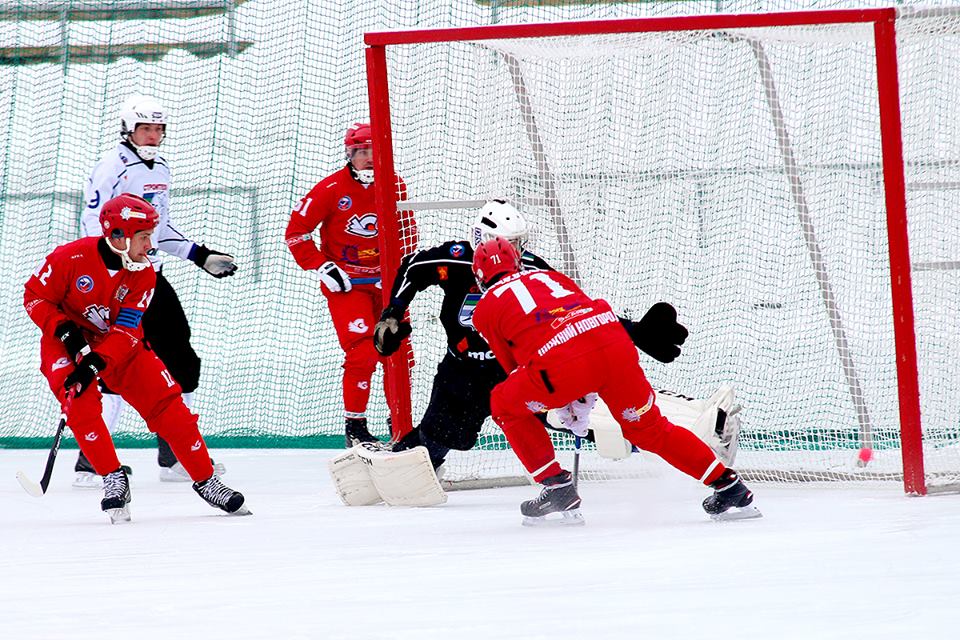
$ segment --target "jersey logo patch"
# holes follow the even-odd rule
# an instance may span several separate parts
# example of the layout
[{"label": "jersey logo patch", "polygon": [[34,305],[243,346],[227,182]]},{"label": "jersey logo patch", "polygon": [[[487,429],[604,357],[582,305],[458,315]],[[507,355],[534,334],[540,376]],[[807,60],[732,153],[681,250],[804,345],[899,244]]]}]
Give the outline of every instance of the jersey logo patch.
[{"label": "jersey logo patch", "polygon": [[378,232],[377,225],[377,216],[373,213],[368,213],[361,216],[355,215],[350,218],[346,227],[346,232],[355,235],[366,238],[371,238],[376,237]]},{"label": "jersey logo patch", "polygon": [[123,302],[126,296],[129,292],[129,288],[125,285],[120,285],[116,292],[115,297],[118,302]]},{"label": "jersey logo patch", "polygon": [[438,266],[437,269],[439,280],[444,281],[448,280],[449,276],[448,271],[448,267],[444,266]]},{"label": "jersey logo patch", "polygon": [[654,399],[653,394],[650,394],[647,403],[641,407],[628,407],[623,410],[621,415],[626,420],[632,422],[638,422],[644,414],[648,412],[653,405]]},{"label": "jersey logo patch", "polygon": [[82,293],[89,293],[94,287],[94,281],[92,277],[88,275],[82,275],[77,279],[76,284],[76,288]]},{"label": "jersey logo patch", "polygon": [[337,204],[338,210],[345,211],[350,209],[352,205],[352,199],[348,196],[344,196],[339,199]]},{"label": "jersey logo patch", "polygon": [[458,258],[464,255],[465,250],[462,244],[456,244],[451,246],[449,251],[452,257]]},{"label": "jersey logo patch", "polygon": [[361,334],[367,331],[368,327],[362,318],[358,318],[348,324],[348,331],[355,333]]},{"label": "jersey logo patch", "polygon": [[473,328],[472,318],[475,308],[481,297],[481,294],[477,293],[470,293],[465,296],[464,301],[458,313],[458,321],[463,326]]},{"label": "jersey logo patch", "polygon": [[102,305],[89,305],[83,313],[84,317],[99,330],[105,334],[109,329],[109,324],[110,310]]}]

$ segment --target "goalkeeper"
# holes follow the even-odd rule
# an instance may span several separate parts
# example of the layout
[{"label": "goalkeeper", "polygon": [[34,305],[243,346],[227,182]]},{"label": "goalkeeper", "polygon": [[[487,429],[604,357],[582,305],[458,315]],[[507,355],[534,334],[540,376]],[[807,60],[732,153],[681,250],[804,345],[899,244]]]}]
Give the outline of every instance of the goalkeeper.
[{"label": "goalkeeper", "polygon": [[[472,241],[450,241],[412,254],[403,259],[393,285],[390,304],[384,309],[374,331],[374,347],[381,356],[389,356],[398,350],[403,339],[411,333],[411,325],[403,319],[407,309],[417,293],[435,285],[444,291],[439,318],[447,337],[447,351],[437,368],[429,403],[420,424],[395,444],[393,450],[398,452],[422,445],[426,448],[435,469],[440,466],[450,449],[466,451],[475,445],[484,421],[490,414],[490,395],[495,386],[506,379],[506,374],[487,343],[473,327],[472,313],[481,295],[472,271],[474,248],[482,242],[497,237],[505,238],[519,250],[523,269],[552,269],[544,260],[524,249],[528,228],[526,221],[516,208],[502,200],[494,200],[484,204],[472,230]],[[637,347],[661,362],[671,362],[677,357],[688,332],[677,320],[674,308],[663,302],[655,304],[640,322],[619,319]]]}]

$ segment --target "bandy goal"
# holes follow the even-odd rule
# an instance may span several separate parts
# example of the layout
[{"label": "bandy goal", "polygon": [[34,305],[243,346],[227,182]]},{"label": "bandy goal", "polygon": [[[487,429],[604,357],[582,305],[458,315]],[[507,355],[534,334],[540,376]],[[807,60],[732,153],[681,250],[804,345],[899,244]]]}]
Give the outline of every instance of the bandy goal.
[{"label": "bandy goal", "polygon": [[[421,248],[466,236],[477,206],[488,198],[505,197],[524,213],[533,227],[530,248],[623,314],[637,318],[657,300],[673,303],[691,334],[679,359],[668,365],[641,359],[652,384],[702,398],[729,382],[743,408],[737,469],[754,478],[790,481],[900,479],[909,494],[954,488],[960,477],[960,252],[958,123],[960,119],[960,16],[951,10],[917,11],[871,9],[512,25],[365,34],[368,79],[377,176],[399,174],[407,181]],[[395,431],[408,431],[426,407],[435,364],[446,345],[436,319],[440,293],[430,291],[413,301],[413,360],[391,359],[386,375],[397,397],[391,407]],[[376,181],[385,292],[412,237],[403,236],[390,181]],[[458,459],[465,477],[521,473],[491,422],[478,451]]]}]

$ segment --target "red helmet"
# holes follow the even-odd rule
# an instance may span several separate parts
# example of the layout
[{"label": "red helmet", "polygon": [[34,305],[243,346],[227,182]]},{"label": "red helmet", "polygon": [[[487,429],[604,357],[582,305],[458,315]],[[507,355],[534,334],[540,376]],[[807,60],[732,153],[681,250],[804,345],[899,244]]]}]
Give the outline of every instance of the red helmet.
[{"label": "red helmet", "polygon": [[372,130],[369,123],[355,123],[347,129],[345,136],[345,147],[348,151],[354,149],[372,147]]},{"label": "red helmet", "polygon": [[489,286],[499,277],[519,272],[521,268],[521,257],[515,246],[505,238],[496,237],[479,244],[475,249],[472,268],[476,279],[481,288],[485,289]]},{"label": "red helmet", "polygon": [[130,238],[139,231],[155,229],[159,221],[159,215],[151,204],[140,196],[124,193],[106,202],[103,206],[100,213],[100,222],[104,237],[121,238]]}]

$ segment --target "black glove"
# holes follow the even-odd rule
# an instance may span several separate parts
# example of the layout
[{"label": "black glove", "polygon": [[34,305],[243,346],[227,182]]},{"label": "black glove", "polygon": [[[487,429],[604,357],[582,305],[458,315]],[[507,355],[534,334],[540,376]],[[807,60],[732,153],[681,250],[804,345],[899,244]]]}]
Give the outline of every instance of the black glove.
[{"label": "black glove", "polygon": [[680,347],[688,336],[688,330],[682,325],[677,322],[677,312],[673,306],[665,302],[658,302],[651,307],[639,322],[625,321],[621,320],[635,345],[644,352],[661,362],[668,363],[676,359],[681,353]]},{"label": "black glove", "polygon": [[218,279],[224,277],[231,276],[237,271],[237,267],[232,256],[224,253],[212,250],[202,245],[195,245],[191,258],[195,264]]},{"label": "black glove", "polygon": [[102,357],[95,352],[91,352],[82,358],[75,368],[67,377],[64,382],[64,387],[68,392],[72,388],[76,387],[75,396],[82,394],[98,377],[99,373],[105,370],[106,364]]},{"label": "black glove", "polygon": [[381,320],[376,324],[374,332],[374,345],[377,352],[384,356],[390,356],[398,350],[403,339],[407,338],[413,332],[410,323],[402,320],[403,311],[392,304],[386,308],[381,315]]},{"label": "black glove", "polygon": [[72,362],[76,363],[78,354],[85,355],[89,352],[89,346],[80,329],[74,322],[68,320],[57,326],[55,330],[55,335],[63,344]]}]

